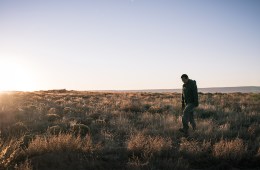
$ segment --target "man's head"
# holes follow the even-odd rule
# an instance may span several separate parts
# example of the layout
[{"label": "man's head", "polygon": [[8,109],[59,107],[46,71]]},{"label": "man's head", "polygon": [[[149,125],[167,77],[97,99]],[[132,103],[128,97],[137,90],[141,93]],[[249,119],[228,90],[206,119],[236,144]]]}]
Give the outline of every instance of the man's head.
[{"label": "man's head", "polygon": [[189,79],[187,74],[183,74],[181,77],[183,83],[186,84],[187,83]]}]

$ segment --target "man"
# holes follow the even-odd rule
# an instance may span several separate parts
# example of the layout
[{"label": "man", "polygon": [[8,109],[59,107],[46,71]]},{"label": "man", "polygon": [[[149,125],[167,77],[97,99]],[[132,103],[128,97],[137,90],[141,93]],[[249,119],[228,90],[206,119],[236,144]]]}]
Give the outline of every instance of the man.
[{"label": "man", "polygon": [[194,131],[196,128],[196,124],[194,120],[194,117],[193,112],[194,108],[198,106],[199,105],[198,100],[198,92],[196,82],[197,81],[189,79],[188,75],[184,74],[181,77],[182,80],[184,84],[183,83],[182,96],[182,107],[183,113],[182,120],[183,128],[179,129],[179,131],[187,135],[188,135],[188,130],[189,128],[188,123],[190,122],[191,125]]}]

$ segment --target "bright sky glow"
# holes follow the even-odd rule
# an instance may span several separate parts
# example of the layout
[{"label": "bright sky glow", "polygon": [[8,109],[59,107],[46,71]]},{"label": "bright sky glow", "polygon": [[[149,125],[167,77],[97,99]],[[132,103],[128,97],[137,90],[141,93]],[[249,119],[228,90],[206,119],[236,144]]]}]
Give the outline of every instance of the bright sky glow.
[{"label": "bright sky glow", "polygon": [[148,89],[181,88],[182,83],[180,77],[182,73],[187,73],[191,78],[196,80],[199,87],[242,86],[260,86],[260,0],[217,0],[213,1],[203,0],[108,0],[46,0],[42,1],[28,0],[0,0],[0,90],[34,90],[57,89],[94,90],[109,89],[113,90],[120,89]]}]

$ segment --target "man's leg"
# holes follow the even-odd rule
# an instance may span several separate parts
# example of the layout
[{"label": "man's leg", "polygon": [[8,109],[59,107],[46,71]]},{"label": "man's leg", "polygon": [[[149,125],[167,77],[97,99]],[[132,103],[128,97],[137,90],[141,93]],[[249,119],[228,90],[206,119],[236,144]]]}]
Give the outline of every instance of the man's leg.
[{"label": "man's leg", "polygon": [[191,104],[187,104],[184,110],[183,109],[183,114],[182,119],[183,129],[184,133],[187,133],[189,128],[188,124],[190,120],[190,114],[191,116],[190,112],[194,112],[193,111],[194,106]]},{"label": "man's leg", "polygon": [[195,129],[196,131],[196,124],[194,118],[194,112],[192,112],[194,111],[190,112],[190,118],[189,116],[190,119],[189,120],[191,125],[194,131]]}]

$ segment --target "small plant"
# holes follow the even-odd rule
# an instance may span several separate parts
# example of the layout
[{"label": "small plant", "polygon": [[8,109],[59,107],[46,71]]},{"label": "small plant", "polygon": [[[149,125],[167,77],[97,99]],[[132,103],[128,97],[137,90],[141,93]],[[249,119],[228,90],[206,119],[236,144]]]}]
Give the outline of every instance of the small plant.
[{"label": "small plant", "polygon": [[60,116],[56,114],[47,114],[46,116],[48,121],[51,122],[53,122],[60,119]]},{"label": "small plant", "polygon": [[91,150],[91,144],[90,139],[86,139],[86,140],[80,138],[79,136],[77,137],[71,134],[58,134],[60,135],[41,136],[37,136],[29,145],[26,151],[27,155],[28,156],[33,155],[37,155],[50,152],[75,152],[73,151],[82,152],[90,152]]},{"label": "small plant", "polygon": [[29,131],[27,126],[22,122],[18,122],[14,124],[10,127],[9,132],[14,135],[17,135],[25,133]]},{"label": "small plant", "polygon": [[48,112],[48,114],[57,114],[57,109],[55,108],[50,108]]},{"label": "small plant", "polygon": [[90,136],[90,128],[87,126],[83,124],[74,124],[76,125],[72,125],[71,128],[72,133],[77,136],[80,135],[78,136],[85,137],[86,135]]},{"label": "small plant", "polygon": [[180,148],[179,146],[179,148],[180,152],[184,153],[190,156],[198,156],[202,154],[206,154],[210,152],[211,147],[211,143],[210,141],[206,141],[204,140],[202,144],[201,142],[194,140],[189,141],[185,138],[181,138]]},{"label": "small plant", "polygon": [[216,158],[230,160],[234,161],[238,161],[240,160],[246,155],[247,151],[247,147],[244,143],[242,139],[237,138],[233,140],[226,140],[222,139],[218,142],[214,144],[213,149],[213,154]]},{"label": "small plant", "polygon": [[61,128],[59,125],[54,125],[56,126],[52,126],[47,129],[47,132],[53,135],[57,135],[62,132],[63,132],[62,126]]},{"label": "small plant", "polygon": [[149,156],[149,154],[161,152],[162,150],[166,150],[171,149],[172,145],[172,140],[169,138],[165,138],[158,136],[153,137],[148,135],[144,135],[143,133],[139,133],[131,135],[127,142],[127,149],[131,151],[138,152],[147,153]]}]

